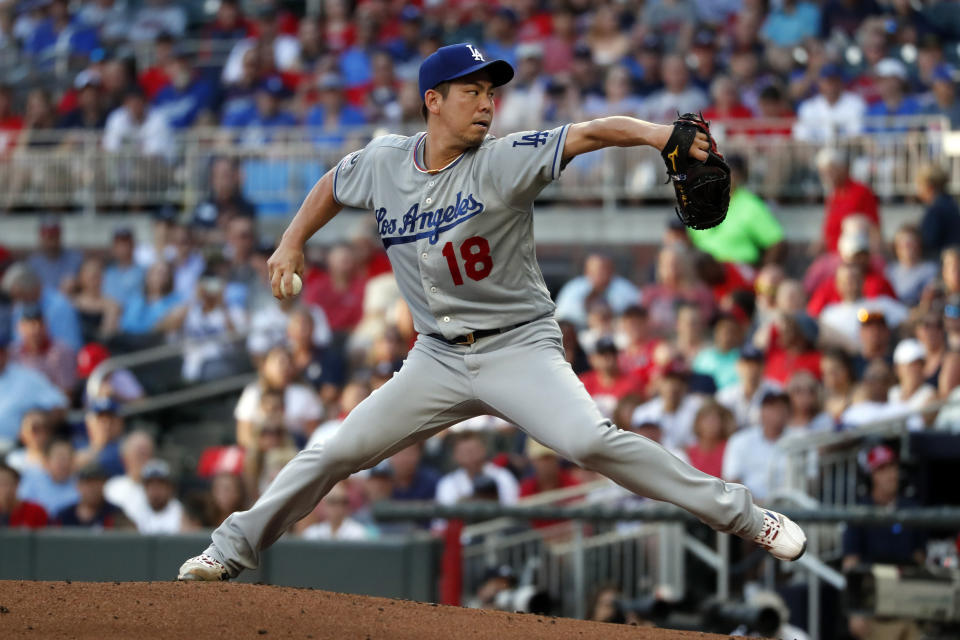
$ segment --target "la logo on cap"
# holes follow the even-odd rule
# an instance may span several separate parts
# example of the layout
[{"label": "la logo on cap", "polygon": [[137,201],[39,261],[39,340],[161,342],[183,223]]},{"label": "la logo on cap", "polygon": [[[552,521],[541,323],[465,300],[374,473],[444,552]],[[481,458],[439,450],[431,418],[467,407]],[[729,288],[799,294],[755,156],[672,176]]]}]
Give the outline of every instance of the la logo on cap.
[{"label": "la logo on cap", "polygon": [[470,44],[466,44],[467,47],[471,52],[474,60],[481,61],[481,62],[485,61],[481,52]]}]

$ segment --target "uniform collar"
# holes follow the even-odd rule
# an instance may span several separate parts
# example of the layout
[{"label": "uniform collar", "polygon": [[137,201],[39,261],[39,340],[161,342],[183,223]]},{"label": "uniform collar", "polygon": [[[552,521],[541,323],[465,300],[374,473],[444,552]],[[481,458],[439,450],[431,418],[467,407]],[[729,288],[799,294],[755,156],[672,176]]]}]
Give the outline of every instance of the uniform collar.
[{"label": "uniform collar", "polygon": [[420,172],[430,175],[434,175],[454,166],[463,158],[465,152],[461,153],[459,156],[442,168],[432,170],[425,168],[425,163],[422,157],[424,142],[427,134],[423,132],[417,140],[413,150],[413,161],[416,169]]}]

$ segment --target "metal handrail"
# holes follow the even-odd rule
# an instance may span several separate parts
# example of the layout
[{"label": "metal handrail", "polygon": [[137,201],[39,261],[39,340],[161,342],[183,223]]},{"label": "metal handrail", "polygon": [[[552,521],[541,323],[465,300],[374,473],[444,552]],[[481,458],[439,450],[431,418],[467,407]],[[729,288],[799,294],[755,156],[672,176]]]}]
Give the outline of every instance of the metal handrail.
[{"label": "metal handrail", "polygon": [[[382,501],[373,506],[374,518],[386,520],[421,520],[434,517],[459,519],[474,521],[502,517],[524,520],[537,519],[563,519],[598,522],[621,521],[662,522],[700,522],[694,515],[678,507],[662,503],[614,506],[579,505],[565,506],[536,506],[502,505],[492,502],[467,502],[450,505],[439,505],[433,502],[411,501]],[[884,525],[901,524],[914,527],[941,528],[960,527],[960,507],[946,507],[905,508],[892,511],[883,507],[861,506],[848,506],[843,508],[827,507],[782,509],[783,514],[798,522],[821,524],[843,523],[858,525]]]},{"label": "metal handrail", "polygon": [[909,419],[920,415],[939,412],[943,408],[960,406],[960,401],[947,399],[935,402],[920,409],[913,409],[905,411],[902,415],[869,422],[840,432],[825,432],[804,434],[792,437],[779,444],[784,451],[791,453],[847,444],[873,436],[894,435],[899,435],[908,428],[906,424]]},{"label": "metal handrail", "polygon": [[[138,415],[221,395],[241,389],[257,378],[255,373],[246,373],[192,385],[188,387],[129,402],[120,407],[120,414],[124,416]],[[95,391],[109,375],[118,370],[145,365],[180,356],[184,349],[196,341],[191,338],[185,338],[173,342],[109,358],[100,363],[93,371],[87,381],[87,389]],[[245,340],[251,330],[231,331],[220,336],[220,342],[225,343]],[[74,410],[69,417],[73,422],[82,420],[83,410]]]},{"label": "metal handrail", "polygon": [[[97,388],[108,375],[119,369],[125,369],[180,356],[185,348],[195,343],[195,338],[184,338],[160,345],[108,358],[99,364],[91,373],[88,380],[88,387]],[[224,332],[220,337],[222,343],[233,342],[246,339],[250,332],[249,330]]]},{"label": "metal handrail", "polygon": [[[542,492],[531,496],[522,497],[517,500],[517,504],[523,506],[537,506],[563,502],[575,498],[582,497],[595,490],[611,487],[610,481],[604,479],[569,487]],[[463,534],[467,536],[482,536],[503,528],[513,523],[513,519],[505,518],[498,518],[493,520],[469,525],[464,527]]]},{"label": "metal handrail", "polygon": [[230,393],[242,389],[258,378],[255,373],[242,374],[198,384],[182,389],[164,393],[153,397],[143,399],[123,405],[120,409],[120,414],[126,417],[154,412],[163,409],[187,404],[193,402]]},{"label": "metal handrail", "polygon": [[[99,133],[86,130],[29,132],[32,140],[54,142],[50,145],[23,145],[0,164],[0,181],[8,180],[4,173],[18,172],[17,188],[6,190],[0,206],[34,207],[57,206],[82,209],[90,215],[105,208],[124,209],[131,200],[155,206],[176,203],[189,211],[206,196],[205,169],[213,157],[235,158],[243,163],[245,193],[267,217],[295,208],[320,176],[344,156],[386,130],[373,126],[327,132],[315,127],[299,126],[260,131],[254,144],[243,136],[258,129],[197,128],[174,133],[157,155],[145,156],[138,148],[104,152]],[[927,125],[904,132],[878,132],[847,137],[828,143],[851,153],[853,175],[872,184],[881,199],[913,194],[915,172],[925,162],[945,162],[949,164],[951,192],[960,193],[960,131],[948,132],[935,117]],[[648,148],[620,148],[601,151],[569,166],[562,180],[545,188],[542,198],[560,202],[589,200],[609,214],[622,209],[622,200],[669,200],[674,194],[657,176],[662,169],[656,152]],[[763,197],[818,199],[823,191],[812,167],[814,155],[824,144],[767,134],[735,135],[736,127],[749,128],[751,120],[733,124],[719,123],[718,138],[727,125],[732,133],[722,143],[725,152],[741,154],[753,162],[749,187]],[[390,127],[394,133],[411,133],[424,127],[418,123]],[[797,171],[796,179],[786,179]]]},{"label": "metal handrail", "polygon": [[[425,127],[422,122],[391,123],[388,130],[381,124],[365,124],[330,131],[320,126],[303,124],[273,127],[269,129],[271,144],[252,150],[259,152],[269,151],[269,147],[279,145],[294,146],[299,145],[311,149],[317,149],[317,136],[341,136],[345,142],[339,147],[323,143],[319,146],[342,154],[356,149],[357,141],[365,141],[386,133],[409,135],[423,131]],[[935,115],[916,116],[865,116],[863,122],[865,127],[908,128],[910,134],[939,134],[950,130],[946,117]],[[207,145],[217,141],[214,151],[220,152],[235,146],[250,153],[251,148],[229,144],[231,138],[246,127],[226,127],[218,125],[207,125],[172,132],[177,146],[192,143]],[[47,143],[62,142],[68,135],[72,140],[102,142],[103,130],[77,128],[28,130],[31,140]],[[796,119],[760,118],[717,121],[721,132],[735,133],[789,127]],[[866,133],[861,132],[847,136],[839,141],[833,141],[833,145],[847,141],[870,141],[878,138],[878,132]],[[806,146],[830,146],[830,144],[791,139],[787,140]],[[879,132],[880,136],[888,135],[893,139],[902,138],[904,131],[886,133]],[[776,137],[783,142],[782,137],[771,134],[758,133],[751,137]],[[548,129],[565,123],[544,123]],[[499,136],[506,135],[511,131],[500,131]],[[57,153],[54,148],[46,153]]]}]

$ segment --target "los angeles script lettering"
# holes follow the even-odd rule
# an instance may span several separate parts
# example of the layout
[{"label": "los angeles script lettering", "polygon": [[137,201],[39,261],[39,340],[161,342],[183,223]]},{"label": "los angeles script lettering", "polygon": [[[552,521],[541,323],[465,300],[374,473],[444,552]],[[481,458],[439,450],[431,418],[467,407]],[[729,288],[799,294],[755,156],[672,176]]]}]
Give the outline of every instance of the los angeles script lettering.
[{"label": "los angeles script lettering", "polygon": [[429,240],[431,244],[435,244],[438,240],[443,225],[480,213],[484,207],[483,203],[476,200],[472,193],[463,197],[462,192],[458,192],[454,204],[432,210],[426,210],[420,211],[418,203],[413,204],[402,217],[387,217],[388,213],[385,207],[378,208],[375,212],[381,237],[385,238],[389,237],[398,239],[411,234],[417,234],[424,231],[432,231]]}]

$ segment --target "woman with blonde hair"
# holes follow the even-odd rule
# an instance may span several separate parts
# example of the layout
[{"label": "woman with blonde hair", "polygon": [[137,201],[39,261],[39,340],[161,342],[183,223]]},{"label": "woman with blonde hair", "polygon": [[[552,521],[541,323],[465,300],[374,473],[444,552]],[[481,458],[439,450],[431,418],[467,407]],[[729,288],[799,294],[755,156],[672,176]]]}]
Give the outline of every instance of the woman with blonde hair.
[{"label": "woman with blonde hair", "polygon": [[690,460],[690,464],[701,471],[717,477],[721,477],[723,458],[726,445],[729,438],[737,429],[736,421],[731,411],[714,400],[708,400],[701,406],[696,415],[693,424],[693,431],[697,442],[689,447],[686,452]]}]

